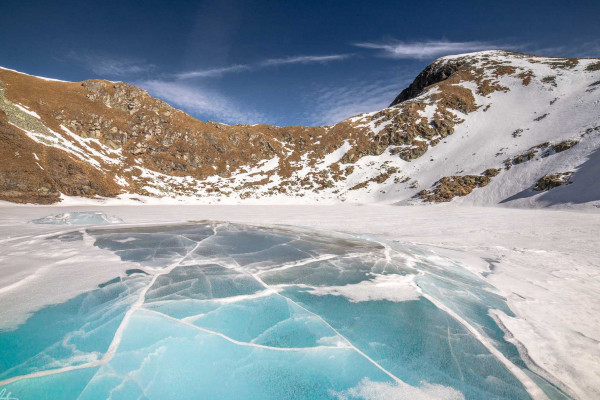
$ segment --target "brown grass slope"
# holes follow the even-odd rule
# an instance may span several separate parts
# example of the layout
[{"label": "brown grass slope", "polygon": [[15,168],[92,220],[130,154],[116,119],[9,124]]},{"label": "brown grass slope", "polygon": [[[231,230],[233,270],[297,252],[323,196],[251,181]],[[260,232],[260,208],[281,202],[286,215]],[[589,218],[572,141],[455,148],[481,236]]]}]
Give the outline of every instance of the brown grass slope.
[{"label": "brown grass slope", "polygon": [[[437,61],[425,69],[409,87],[399,95],[390,108],[344,121],[330,127],[278,127],[266,125],[230,125],[200,121],[148,95],[145,90],[124,83],[98,80],[71,83],[46,80],[0,68],[0,139],[2,143],[0,166],[0,199],[18,202],[51,203],[59,200],[60,193],[90,197],[115,195],[125,192],[145,194],[148,181],[141,168],[172,176],[188,176],[202,182],[215,175],[226,180],[267,160],[277,157],[277,166],[262,179],[230,190],[239,192],[268,183],[271,176],[278,175],[278,184],[270,193],[295,193],[299,188],[317,191],[345,180],[352,170],[351,165],[366,155],[379,155],[387,150],[407,161],[421,156],[444,137],[453,133],[454,126],[462,121],[453,110],[466,114],[477,109],[472,91],[456,84],[465,81],[476,82],[478,94],[485,95],[498,90],[509,90],[488,77],[516,74],[528,85],[531,75],[489,59],[475,66],[469,57]],[[346,140],[352,147],[340,161],[328,166],[327,171],[313,169],[301,180],[295,174],[302,168],[312,168],[326,155],[340,147]],[[36,129],[56,136],[58,144],[68,140],[76,152],[82,151],[84,158],[58,147],[42,144],[35,135]],[[17,104],[37,113],[46,129],[38,126],[40,122],[15,108]],[[430,104],[438,105],[431,122],[419,114]],[[219,184],[205,182],[204,189],[208,192],[222,190],[222,179]],[[424,97],[419,94],[436,87],[435,93]],[[385,127],[375,131],[369,127],[370,123],[376,127],[385,122]],[[63,127],[74,133],[80,138],[70,137]]]}]

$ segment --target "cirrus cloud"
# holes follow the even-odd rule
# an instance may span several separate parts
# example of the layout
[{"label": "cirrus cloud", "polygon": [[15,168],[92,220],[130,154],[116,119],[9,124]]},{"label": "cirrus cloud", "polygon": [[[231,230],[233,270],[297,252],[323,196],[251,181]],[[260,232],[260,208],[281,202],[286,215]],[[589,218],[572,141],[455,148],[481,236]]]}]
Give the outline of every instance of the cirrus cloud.
[{"label": "cirrus cloud", "polygon": [[352,54],[332,54],[334,55],[314,56],[316,55],[308,56],[295,56],[282,58],[278,58],[268,59],[258,64],[261,66],[274,66],[290,64],[297,64],[326,63],[334,61],[344,60],[349,58],[353,56]]},{"label": "cirrus cloud", "polygon": [[180,79],[206,78],[211,77],[219,77],[225,74],[229,73],[233,73],[251,70],[252,68],[248,65],[234,65],[230,66],[217,68],[212,68],[201,70],[190,71],[188,72],[176,74],[176,78]]},{"label": "cirrus cloud", "polygon": [[151,95],[159,98],[174,106],[180,107],[191,113],[198,114],[221,121],[234,124],[241,123],[245,124],[252,123],[259,123],[265,121],[265,116],[257,112],[240,109],[235,103],[218,93],[201,88],[170,81],[156,80],[148,80],[135,83],[139,86],[147,90]]},{"label": "cirrus cloud", "polygon": [[71,60],[83,65],[93,72],[103,77],[121,77],[136,76],[153,72],[157,69],[156,65],[140,59],[125,57],[115,57],[111,55],[92,52],[81,52],[83,53],[70,52],[66,57]]},{"label": "cirrus cloud", "polygon": [[272,58],[251,64],[236,64],[228,66],[190,71],[173,75],[178,79],[184,80],[185,79],[202,78],[219,77],[231,73],[235,73],[259,70],[264,68],[275,67],[294,64],[325,64],[330,62],[344,60],[353,56],[353,54],[334,54],[330,55],[319,55],[297,56],[293,56],[281,58]]},{"label": "cirrus cloud", "polygon": [[475,41],[456,42],[443,40],[431,40],[407,42],[393,39],[385,42],[368,42],[354,43],[355,46],[367,49],[378,50],[380,55],[384,57],[400,59],[423,59],[452,54],[493,49],[499,47],[489,42]]}]

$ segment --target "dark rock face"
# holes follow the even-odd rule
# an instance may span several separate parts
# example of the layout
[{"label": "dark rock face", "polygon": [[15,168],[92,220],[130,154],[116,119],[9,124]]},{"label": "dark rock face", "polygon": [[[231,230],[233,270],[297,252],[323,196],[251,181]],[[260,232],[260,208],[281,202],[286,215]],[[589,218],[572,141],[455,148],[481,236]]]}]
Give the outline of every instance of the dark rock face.
[{"label": "dark rock face", "polygon": [[466,175],[462,176],[453,176],[441,178],[436,187],[432,190],[423,190],[417,195],[422,199],[429,202],[448,202],[457,196],[464,196],[469,194],[476,188],[486,186],[491,180],[490,176],[480,175]]},{"label": "dark rock face", "polygon": [[576,140],[566,140],[552,146],[555,152],[558,153],[569,149],[577,144],[579,142]]},{"label": "dark rock face", "polygon": [[600,62],[598,62],[590,64],[586,67],[586,71],[591,71],[589,72],[598,71],[600,70]]},{"label": "dark rock face", "polygon": [[568,172],[558,173],[544,176],[538,180],[533,190],[538,191],[546,191],[562,185],[571,183],[570,179],[573,173],[572,170]]},{"label": "dark rock face", "polygon": [[526,152],[522,154],[511,159],[504,160],[505,169],[508,170],[514,165],[518,165],[533,159],[537,154],[539,149],[547,147],[549,143],[544,143],[533,147]]},{"label": "dark rock face", "polygon": [[452,75],[458,71],[462,64],[462,62],[458,61],[447,62],[442,64],[435,63],[430,65],[421,72],[410,85],[399,94],[389,106],[392,107],[407,100],[414,98],[421,94],[426,87],[440,82],[447,79]]},{"label": "dark rock face", "polygon": [[5,113],[0,110],[0,160],[4,161],[0,166],[0,200],[22,203],[52,204],[60,200],[61,193],[72,195],[92,197],[97,196],[115,196],[120,192],[119,188],[108,180],[104,173],[77,159],[62,150],[54,149],[35,142],[17,128],[10,124]]},{"label": "dark rock face", "polygon": [[490,169],[485,170],[482,175],[489,177],[493,177],[498,175],[501,171],[500,169],[488,168]]}]

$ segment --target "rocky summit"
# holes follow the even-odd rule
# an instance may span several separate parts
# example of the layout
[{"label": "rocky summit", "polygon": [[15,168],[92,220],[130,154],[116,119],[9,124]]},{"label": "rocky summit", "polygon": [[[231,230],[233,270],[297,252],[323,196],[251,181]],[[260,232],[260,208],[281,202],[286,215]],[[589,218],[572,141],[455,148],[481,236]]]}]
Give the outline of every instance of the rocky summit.
[{"label": "rocky summit", "polygon": [[440,58],[430,65],[384,109],[352,117],[334,125],[320,127],[253,125],[229,125],[213,122],[203,122],[152,97],[144,90],[126,83],[98,80],[67,82],[46,79],[0,68],[0,200],[21,203],[56,203],[69,196],[147,201],[151,197],[210,203],[268,202],[272,203],[353,202],[413,203],[450,201],[482,205],[505,203],[516,205],[600,205],[600,189],[597,184],[600,168],[600,59],[572,59],[540,57],[504,51],[488,51]]}]

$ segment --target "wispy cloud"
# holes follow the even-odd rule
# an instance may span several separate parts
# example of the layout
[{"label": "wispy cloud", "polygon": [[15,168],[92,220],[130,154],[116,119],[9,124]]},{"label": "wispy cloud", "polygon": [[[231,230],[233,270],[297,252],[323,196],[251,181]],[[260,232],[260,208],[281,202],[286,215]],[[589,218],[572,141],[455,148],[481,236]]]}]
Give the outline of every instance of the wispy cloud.
[{"label": "wispy cloud", "polygon": [[311,111],[307,113],[306,118],[310,125],[327,125],[339,122],[345,119],[362,113],[380,110],[387,107],[403,88],[407,86],[414,74],[406,72],[399,76],[390,73],[390,78],[371,80],[366,79],[349,81],[342,85],[327,87],[316,87],[306,95],[304,101]]},{"label": "wispy cloud", "polygon": [[147,90],[150,94],[163,100],[174,106],[182,108],[190,113],[199,114],[203,116],[223,122],[232,124],[239,123],[259,123],[265,121],[265,116],[257,112],[249,111],[241,109],[234,103],[217,92],[176,82],[159,80],[148,80],[135,83],[137,85]]},{"label": "wispy cloud", "polygon": [[282,58],[274,58],[268,59],[252,64],[237,64],[229,66],[191,71],[175,74],[176,79],[185,79],[202,78],[219,77],[231,73],[236,73],[248,71],[253,71],[265,68],[294,64],[325,64],[331,62],[343,60],[350,58],[354,54],[334,54],[332,55],[319,55],[297,56],[293,56]]},{"label": "wispy cloud", "polygon": [[248,65],[233,65],[231,66],[192,71],[178,74],[175,76],[180,79],[204,78],[209,77],[219,77],[225,74],[229,73],[233,73],[251,70],[252,68]]},{"label": "wispy cloud", "polygon": [[266,67],[271,66],[276,66],[290,64],[328,63],[334,61],[338,61],[347,59],[353,56],[351,54],[333,54],[335,55],[315,56],[295,56],[291,57],[281,58],[268,59],[258,64],[258,65]]},{"label": "wispy cloud", "polygon": [[399,59],[423,59],[452,54],[464,53],[465,52],[486,50],[499,47],[499,46],[489,42],[474,41],[456,42],[441,40],[436,40],[414,41],[410,42],[394,40],[393,39],[383,42],[370,42],[354,43],[355,46],[379,51],[381,56]]},{"label": "wispy cloud", "polygon": [[156,66],[143,60],[131,58],[117,58],[113,56],[95,53],[78,53],[72,52],[68,54],[67,58],[73,61],[83,64],[91,71],[101,76],[114,77],[135,76],[151,72],[156,70]]}]

